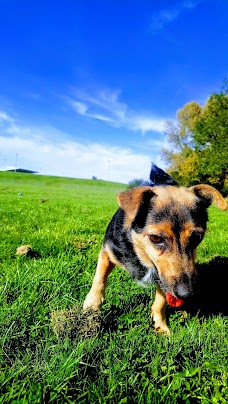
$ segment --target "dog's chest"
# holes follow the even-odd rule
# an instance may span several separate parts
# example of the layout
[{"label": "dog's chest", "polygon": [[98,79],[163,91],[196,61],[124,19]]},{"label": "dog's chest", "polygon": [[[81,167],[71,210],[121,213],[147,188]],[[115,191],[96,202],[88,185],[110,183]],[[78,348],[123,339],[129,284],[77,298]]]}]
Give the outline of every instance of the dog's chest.
[{"label": "dog's chest", "polygon": [[158,282],[158,276],[157,272],[155,268],[149,268],[145,274],[141,279],[136,279],[136,281],[139,285],[144,286],[148,286],[150,285]]},{"label": "dog's chest", "polygon": [[134,250],[133,246],[129,243],[128,245],[121,243],[122,244],[114,243],[109,241],[109,246],[114,256],[118,261],[127,271],[134,280],[141,285],[147,286],[156,283],[158,279],[158,275],[155,267],[153,267],[153,263],[151,261],[151,266],[148,268],[142,263],[137,255]]}]

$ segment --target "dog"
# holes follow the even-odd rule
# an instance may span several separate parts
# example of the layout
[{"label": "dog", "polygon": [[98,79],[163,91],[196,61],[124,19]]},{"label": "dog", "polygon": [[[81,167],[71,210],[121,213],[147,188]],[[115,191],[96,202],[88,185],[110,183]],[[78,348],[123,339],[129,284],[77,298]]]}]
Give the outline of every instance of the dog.
[{"label": "dog", "polygon": [[117,197],[119,208],[113,217],[107,228],[103,245],[100,252],[96,270],[91,289],[84,302],[83,309],[85,311],[90,309],[95,311],[99,309],[104,300],[108,276],[116,265],[126,269],[131,277],[142,285],[156,284],[156,292],[151,314],[154,324],[155,330],[163,333],[170,334],[166,319],[166,310],[167,304],[176,307],[181,306],[186,299],[194,293],[194,286],[196,278],[195,260],[197,247],[203,239],[208,219],[207,208],[213,203],[221,210],[227,210],[226,201],[216,189],[209,185],[201,184],[189,187],[178,186],[177,182],[165,172],[154,165],[152,166],[149,183],[120,193]]}]

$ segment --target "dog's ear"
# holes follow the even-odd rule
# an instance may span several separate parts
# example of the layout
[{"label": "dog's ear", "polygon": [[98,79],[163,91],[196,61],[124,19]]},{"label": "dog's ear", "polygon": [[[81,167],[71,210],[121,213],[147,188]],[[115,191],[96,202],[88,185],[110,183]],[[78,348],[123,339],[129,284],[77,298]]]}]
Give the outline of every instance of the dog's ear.
[{"label": "dog's ear", "polygon": [[151,187],[143,186],[141,187],[133,188],[120,193],[117,197],[117,200],[119,205],[124,211],[129,219],[132,221],[134,220],[141,204],[147,200],[151,199],[154,194],[154,193]]},{"label": "dog's ear", "polygon": [[203,200],[207,207],[209,207],[213,202],[219,209],[223,210],[227,210],[227,204],[225,200],[220,193],[216,189],[211,186],[204,184],[200,184],[194,186],[190,188],[201,200]]}]

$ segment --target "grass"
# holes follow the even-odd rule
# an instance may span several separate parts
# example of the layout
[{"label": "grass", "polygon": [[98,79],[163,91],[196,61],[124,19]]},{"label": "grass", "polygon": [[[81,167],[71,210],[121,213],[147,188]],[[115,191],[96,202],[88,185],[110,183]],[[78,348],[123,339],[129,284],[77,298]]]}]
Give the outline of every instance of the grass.
[{"label": "grass", "polygon": [[[228,321],[227,286],[228,243],[227,234],[228,214],[210,207],[210,219],[207,236],[200,246],[197,259],[201,292],[184,311],[169,310],[169,320],[172,333],[170,337],[154,333],[149,315],[154,296],[154,287],[145,289],[135,284],[123,270],[117,269],[110,275],[105,304],[98,315],[89,314],[85,317],[81,311],[82,303],[91,285],[98,254],[107,224],[117,207],[116,193],[125,187],[121,184],[37,176],[15,173],[0,173],[0,214],[1,218],[0,279],[0,330],[1,346],[0,381],[0,403],[196,403],[228,403],[227,371],[228,355]],[[16,255],[17,246],[30,244],[37,253],[35,259]]]}]

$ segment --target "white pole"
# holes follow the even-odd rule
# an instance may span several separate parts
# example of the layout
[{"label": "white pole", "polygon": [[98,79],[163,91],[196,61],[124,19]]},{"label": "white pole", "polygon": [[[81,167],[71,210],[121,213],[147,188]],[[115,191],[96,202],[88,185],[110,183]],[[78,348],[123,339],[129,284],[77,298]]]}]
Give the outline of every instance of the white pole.
[{"label": "white pole", "polygon": [[111,160],[108,160],[108,174],[107,181],[109,181],[110,167]]},{"label": "white pole", "polygon": [[17,164],[18,152],[16,155],[15,168],[15,173],[17,170]]}]

